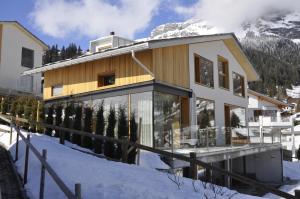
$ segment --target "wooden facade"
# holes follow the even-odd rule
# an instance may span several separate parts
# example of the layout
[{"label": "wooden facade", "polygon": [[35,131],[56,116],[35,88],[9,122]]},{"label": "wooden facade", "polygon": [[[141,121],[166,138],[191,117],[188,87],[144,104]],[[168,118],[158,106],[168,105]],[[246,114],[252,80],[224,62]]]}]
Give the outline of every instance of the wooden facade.
[{"label": "wooden facade", "polygon": [[3,30],[3,24],[0,24],[0,63],[1,61],[1,56],[2,44]]},{"label": "wooden facade", "polygon": [[[153,77],[145,71],[132,59],[131,54],[123,55],[112,57],[70,66],[58,69],[51,70],[44,73],[44,99],[46,100],[54,98],[52,95],[52,87],[58,85],[62,85],[63,87],[62,95],[58,96],[60,97],[100,90],[143,82],[153,80]],[[141,52],[137,52],[136,56],[154,75],[155,80],[161,81],[173,85],[188,88],[189,84],[188,50],[188,45],[180,45],[169,47],[159,48],[151,50],[146,50]],[[107,86],[98,87],[98,75],[112,74],[110,73],[115,73],[115,84]]]}]

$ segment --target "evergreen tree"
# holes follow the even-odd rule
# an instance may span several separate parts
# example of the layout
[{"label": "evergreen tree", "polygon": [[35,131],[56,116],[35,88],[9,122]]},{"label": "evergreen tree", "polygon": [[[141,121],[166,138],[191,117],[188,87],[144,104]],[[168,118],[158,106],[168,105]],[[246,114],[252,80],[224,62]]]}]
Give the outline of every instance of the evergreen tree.
[{"label": "evergreen tree", "polygon": [[[90,133],[92,133],[92,123],[93,115],[93,111],[90,107],[86,107],[85,109],[84,107],[84,116],[85,114],[84,121],[84,131]],[[93,143],[91,138],[87,136],[83,136],[82,139],[82,147],[88,148],[91,149],[93,148]]]},{"label": "evergreen tree", "polygon": [[[58,104],[55,109],[56,118],[55,119],[55,124],[56,126],[60,126],[61,125],[63,121],[62,120],[62,114],[63,106],[59,104]],[[59,137],[59,133],[56,129],[55,134],[54,136],[56,137]]]},{"label": "evergreen tree", "polygon": [[66,50],[64,46],[63,46],[60,52],[60,60],[65,60],[66,58]]},{"label": "evergreen tree", "polygon": [[240,127],[240,120],[238,116],[233,112],[232,111],[231,118],[231,127],[234,128]]},{"label": "evergreen tree", "polygon": [[209,113],[207,109],[205,107],[204,110],[200,112],[200,117],[199,115],[200,121],[200,129],[203,129],[211,126],[210,123]]},{"label": "evergreen tree", "polygon": [[[71,124],[72,122],[70,117],[73,115],[74,109],[74,105],[73,103],[69,103],[65,109],[65,113],[64,117],[63,126],[66,128],[70,128],[71,126]],[[65,140],[70,141],[70,132],[64,132],[64,136]]]},{"label": "evergreen tree", "polygon": [[[104,112],[103,101],[102,101],[97,112],[96,129],[95,134],[98,135],[104,135],[105,124],[104,117]],[[103,141],[101,139],[97,139],[94,141],[94,145],[95,153],[101,154],[102,152]]]},{"label": "evergreen tree", "polygon": [[[136,143],[138,138],[137,131],[137,125],[135,117],[135,113],[132,113],[130,119],[130,140],[131,142],[135,142]],[[128,163],[131,164],[135,164],[136,156],[137,153],[137,149],[136,148],[134,149],[133,150],[129,152],[128,157]]]},{"label": "evergreen tree", "polygon": [[[53,105],[49,106],[48,108],[46,122],[47,124],[52,125],[53,125],[53,119],[54,109]],[[46,128],[46,135],[51,136],[52,136],[52,129],[50,128]]]},{"label": "evergreen tree", "polygon": [[[82,125],[81,127],[82,121],[82,106],[76,106],[75,109],[75,115],[74,124],[73,128],[76,130],[80,130],[81,131],[82,129]],[[72,142],[80,146],[81,144],[81,136],[77,134],[73,134],[72,138]]]},{"label": "evergreen tree", "polygon": [[[114,128],[115,130],[116,121],[115,110],[111,106],[110,109],[108,119],[108,125],[106,131],[106,136],[109,137],[114,138]],[[113,142],[105,141],[104,146],[104,153],[106,157],[113,158],[114,156],[114,151],[115,149],[114,144]]]},{"label": "evergreen tree", "polygon": [[77,50],[77,56],[81,56],[82,54],[82,50],[80,46],[79,46]]},{"label": "evergreen tree", "polygon": [[[124,107],[120,107],[119,109],[118,120],[118,132],[117,130],[118,139],[120,140],[124,137],[128,137],[128,122],[126,114],[126,111]],[[121,144],[117,144],[116,155],[115,154],[115,159],[120,159],[122,156],[122,148]]]}]

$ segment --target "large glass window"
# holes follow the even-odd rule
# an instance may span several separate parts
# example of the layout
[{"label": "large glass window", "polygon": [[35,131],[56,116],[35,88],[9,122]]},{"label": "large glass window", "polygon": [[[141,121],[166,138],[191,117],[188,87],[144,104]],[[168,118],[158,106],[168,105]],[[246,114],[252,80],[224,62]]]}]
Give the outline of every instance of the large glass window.
[{"label": "large glass window", "polygon": [[233,89],[234,94],[242,97],[245,97],[245,86],[244,77],[234,72],[233,73],[233,87],[234,91]]},{"label": "large glass window", "polygon": [[195,74],[195,82],[209,87],[214,87],[213,68],[213,62],[199,55],[195,54],[194,55]]},{"label": "large glass window", "polygon": [[204,146],[208,145],[210,146],[214,146],[216,141],[215,138],[215,108],[214,101],[203,99],[198,99],[197,98],[196,103],[197,123],[199,130],[200,145]]},{"label": "large glass window", "polygon": [[229,81],[228,64],[228,60],[220,56],[218,56],[218,69],[219,83],[219,87],[227,89],[229,89]]},{"label": "large glass window", "polygon": [[153,146],[153,133],[152,135],[153,129],[153,113],[152,92],[144,92],[146,93],[141,93],[131,94],[131,98],[130,99],[131,105],[130,110],[131,108],[131,114],[133,114],[135,118],[135,122],[139,125],[139,120],[141,117],[141,138],[140,140],[141,144],[148,146]]},{"label": "large glass window", "polygon": [[248,139],[248,130],[245,128],[246,126],[245,108],[243,108],[235,106],[226,105],[225,108],[225,127],[226,125],[225,132],[226,144],[243,144],[247,143]]},{"label": "large glass window", "polygon": [[[97,99],[93,101],[93,107],[98,111],[97,106],[98,108],[103,101],[104,113],[104,117],[107,124],[108,114],[109,116],[110,107],[111,107],[115,110],[116,120],[118,117],[119,109],[122,108],[126,109],[125,110],[125,113],[127,113],[127,119],[128,117],[128,95],[124,95],[122,96],[110,97],[101,99]],[[116,123],[115,130],[115,134],[117,131],[117,125]]]},{"label": "large glass window", "polygon": [[166,149],[170,149],[173,145],[174,148],[180,148],[180,130],[181,124],[180,126],[181,108],[181,101],[179,96],[171,95],[158,92],[154,92],[154,143],[156,148]]}]

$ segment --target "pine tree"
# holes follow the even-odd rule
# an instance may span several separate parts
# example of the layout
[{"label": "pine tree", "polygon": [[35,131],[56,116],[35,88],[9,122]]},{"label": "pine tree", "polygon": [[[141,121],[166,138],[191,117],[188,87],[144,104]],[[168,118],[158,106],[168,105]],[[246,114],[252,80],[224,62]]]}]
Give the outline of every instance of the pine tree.
[{"label": "pine tree", "polygon": [[63,46],[60,52],[60,60],[65,60],[66,58],[66,50],[64,46]]},{"label": "pine tree", "polygon": [[[82,121],[82,106],[76,106],[75,109],[75,115],[74,124],[73,128],[76,130],[80,130],[81,131],[82,129],[82,125],[81,127]],[[73,134],[72,138],[72,142],[80,146],[81,144],[81,136],[77,134]]]},{"label": "pine tree", "polygon": [[[53,125],[53,119],[54,109],[53,105],[49,106],[48,108],[46,122],[47,124],[52,125]],[[51,136],[52,136],[52,129],[50,128],[46,128],[46,135]]]},{"label": "pine tree", "polygon": [[233,112],[232,111],[231,118],[231,127],[234,128],[240,127],[240,120],[238,116]]},{"label": "pine tree", "polygon": [[[137,131],[137,125],[135,117],[135,113],[132,113],[130,119],[130,141],[136,143],[138,138]],[[128,157],[128,163],[131,164],[135,164],[136,157],[137,151],[136,147],[134,150],[133,148],[133,150],[129,152]]]},{"label": "pine tree", "polygon": [[[84,121],[84,131],[90,133],[92,133],[92,123],[93,111],[90,107],[86,107],[85,109],[84,107],[84,116],[85,114]],[[93,144],[91,143],[93,143],[91,138],[87,136],[83,136],[82,139],[82,147],[88,148],[91,149],[93,148]]]},{"label": "pine tree", "polygon": [[77,56],[81,56],[82,54],[82,50],[80,46],[79,46],[77,50]]},{"label": "pine tree", "polygon": [[[104,112],[103,101],[102,101],[97,112],[96,130],[95,133],[97,135],[104,135],[105,124],[104,117]],[[95,153],[101,154],[102,152],[103,141],[101,139],[97,139],[94,141],[94,145]]]},{"label": "pine tree", "polygon": [[[118,120],[118,129],[117,133],[119,141],[120,140],[124,138],[124,137],[128,137],[128,122],[126,114],[125,110],[126,111],[124,107],[120,107],[119,109]],[[115,154],[115,159],[120,159],[122,156],[122,148],[121,144],[117,144],[116,155]]]},{"label": "pine tree", "polygon": [[[70,103],[70,105],[69,103],[65,109],[65,114],[64,118],[63,125],[65,128],[70,128],[71,126],[71,118],[70,118],[73,114],[74,110],[74,106],[73,103]],[[68,132],[64,132],[64,136],[65,140],[70,141],[70,133]]]},{"label": "pine tree", "polygon": [[[59,104],[58,104],[55,109],[56,118],[55,119],[55,124],[56,126],[60,126],[62,123],[62,114],[63,106]],[[56,130],[54,137],[55,135],[55,137],[59,137],[59,131]]]},{"label": "pine tree", "polygon": [[[110,107],[110,109],[108,119],[108,125],[106,131],[106,136],[109,137],[114,138],[114,131],[116,123],[115,109],[114,111],[113,107]],[[104,146],[104,152],[105,156],[109,158],[113,158],[114,156],[114,151],[115,149],[114,144],[113,142],[105,141]]]}]

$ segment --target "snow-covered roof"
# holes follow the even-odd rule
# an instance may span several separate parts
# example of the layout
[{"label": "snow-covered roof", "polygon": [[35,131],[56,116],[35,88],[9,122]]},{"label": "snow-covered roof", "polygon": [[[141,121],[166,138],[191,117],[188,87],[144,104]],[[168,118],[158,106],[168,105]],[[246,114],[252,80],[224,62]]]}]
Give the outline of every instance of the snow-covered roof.
[{"label": "snow-covered roof", "polygon": [[132,51],[141,51],[145,50],[171,46],[188,44],[206,42],[214,41],[223,40],[226,45],[231,48],[233,48],[229,50],[233,51],[234,56],[237,56],[248,77],[248,81],[255,81],[259,79],[259,78],[253,66],[248,59],[244,53],[240,44],[234,33],[226,33],[222,34],[206,35],[196,36],[180,37],[164,39],[156,39],[137,42],[127,45],[122,46],[115,48],[108,49],[98,52],[81,56],[76,58],[60,61],[53,63],[47,64],[41,67],[29,70],[24,72],[23,75],[28,75],[33,74],[64,67],[86,62],[100,59],[108,57],[120,55],[129,53]]}]

